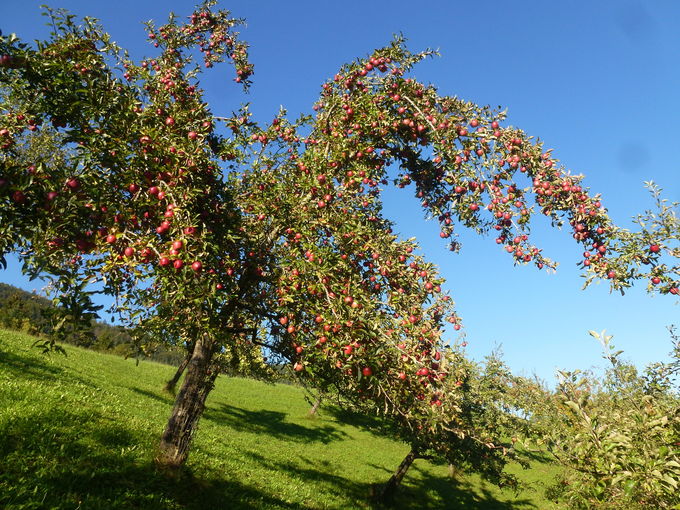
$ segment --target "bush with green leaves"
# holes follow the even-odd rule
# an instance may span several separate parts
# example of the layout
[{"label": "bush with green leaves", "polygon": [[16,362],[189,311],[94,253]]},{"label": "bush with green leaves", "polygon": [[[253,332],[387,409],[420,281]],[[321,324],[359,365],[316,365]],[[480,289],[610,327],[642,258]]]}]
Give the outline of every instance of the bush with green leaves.
[{"label": "bush with green leaves", "polygon": [[548,492],[551,498],[574,508],[601,509],[680,509],[680,397],[677,377],[680,372],[680,340],[674,329],[670,328],[674,346],[670,362],[652,364],[641,372],[631,363],[621,358],[622,351],[615,351],[609,334],[589,332],[602,343],[608,366],[601,377],[590,371],[559,372],[560,379],[556,390],[552,392],[533,386],[533,421],[538,444],[546,448],[565,469],[556,483]]}]

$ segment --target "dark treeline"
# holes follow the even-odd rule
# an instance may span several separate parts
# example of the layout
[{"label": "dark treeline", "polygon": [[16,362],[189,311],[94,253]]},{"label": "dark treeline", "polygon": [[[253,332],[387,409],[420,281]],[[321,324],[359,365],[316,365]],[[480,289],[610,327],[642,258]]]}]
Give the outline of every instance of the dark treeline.
[{"label": "dark treeline", "polygon": [[[0,283],[0,328],[15,330],[44,338],[48,338],[54,334],[55,320],[55,307],[51,301],[44,297],[4,283]],[[178,349],[174,350],[160,345],[154,352],[140,353],[132,337],[123,327],[111,325],[101,321],[91,321],[91,341],[82,346],[99,351],[111,353],[127,357],[142,355],[156,361],[177,366],[183,357],[183,353]]]}]

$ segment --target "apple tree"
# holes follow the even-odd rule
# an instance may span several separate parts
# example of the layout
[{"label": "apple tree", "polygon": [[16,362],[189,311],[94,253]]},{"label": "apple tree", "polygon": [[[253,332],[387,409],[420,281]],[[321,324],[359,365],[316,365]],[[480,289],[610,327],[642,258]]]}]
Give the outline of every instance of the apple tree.
[{"label": "apple tree", "polygon": [[[0,38],[0,90],[7,99],[0,107],[0,255],[17,252],[29,274],[52,274],[65,294],[82,294],[86,282],[116,297],[115,311],[145,339],[158,331],[187,348],[186,374],[161,440],[159,462],[168,466],[182,466],[214,380],[226,362],[266,373],[265,356],[286,359],[300,377],[319,387],[332,388],[344,401],[388,415],[415,432],[425,430],[434,437],[450,429],[465,437],[464,427],[455,428],[464,394],[465,364],[447,363],[445,326],[460,329],[460,320],[435,266],[419,254],[414,240],[400,240],[382,213],[381,191],[391,183],[403,189],[413,185],[425,211],[440,222],[442,238],[458,249],[454,224],[496,234],[496,241],[517,263],[555,266],[530,239],[529,220],[538,210],[558,224],[568,221],[576,241],[592,251],[583,262],[595,277],[606,277],[619,289],[639,275],[624,269],[631,259],[615,257],[631,244],[612,223],[601,203],[535,139],[505,124],[505,113],[445,95],[411,77],[412,68],[433,52],[409,53],[401,39],[343,68],[323,85],[312,115],[290,120],[284,110],[263,126],[254,122],[245,105],[224,116],[214,115],[202,97],[199,73],[225,61],[234,66],[236,83],[247,90],[253,72],[246,45],[235,30],[240,22],[206,1],[184,22],[173,16],[159,28],[149,22],[147,36],[155,55],[136,62],[115,45],[95,20],[49,11],[55,28],[51,38],[29,46],[14,35]],[[21,137],[37,136],[50,123],[69,156],[58,165],[48,157],[28,162],[19,149]],[[677,266],[656,264],[661,292],[678,293]],[[669,256],[677,256],[677,248],[666,247]]]}]

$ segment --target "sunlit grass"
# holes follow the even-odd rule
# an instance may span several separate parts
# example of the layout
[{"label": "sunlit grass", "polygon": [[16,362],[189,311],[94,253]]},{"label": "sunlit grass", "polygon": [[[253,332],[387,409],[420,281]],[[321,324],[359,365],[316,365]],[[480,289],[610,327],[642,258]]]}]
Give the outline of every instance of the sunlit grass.
[{"label": "sunlit grass", "polygon": [[[173,367],[147,362],[136,365],[135,361],[67,346],[68,355],[43,355],[31,347],[34,338],[0,329],[0,507],[6,509],[124,509],[135,508],[152,509],[339,509],[368,508],[371,485],[386,481],[406,453],[409,447],[384,436],[366,417],[341,416],[322,407],[318,416],[310,417],[302,389],[286,384],[271,385],[248,379],[219,377],[194,441],[185,476],[170,478],[154,468],[155,446],[170,411],[173,398],[162,391],[163,383],[173,374]],[[556,470],[551,465],[539,464],[527,471],[515,468],[532,487],[521,492],[503,491],[474,477],[450,478],[447,467],[418,459],[407,475],[395,508],[450,508],[495,509],[552,508],[541,494]]]}]

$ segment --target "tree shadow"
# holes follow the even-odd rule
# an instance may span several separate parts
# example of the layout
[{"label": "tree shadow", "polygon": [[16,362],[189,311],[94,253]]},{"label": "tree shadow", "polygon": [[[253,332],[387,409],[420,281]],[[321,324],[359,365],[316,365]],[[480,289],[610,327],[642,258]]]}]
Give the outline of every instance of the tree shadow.
[{"label": "tree shadow", "polygon": [[384,418],[375,415],[365,414],[341,408],[335,405],[323,407],[324,411],[329,413],[335,420],[341,423],[355,427],[379,436],[384,437],[385,433],[388,429]]},{"label": "tree shadow", "polygon": [[158,392],[158,393],[146,390],[136,387],[130,387],[129,389],[138,394],[144,397],[153,399],[164,404],[173,404],[175,400],[174,396],[166,392]]},{"label": "tree shadow", "polygon": [[[494,486],[495,494],[491,489],[492,485],[487,482],[474,483],[466,479],[436,476],[414,463],[407,474],[398,490],[394,501],[390,504],[374,503],[376,509],[412,510],[425,508],[432,509],[501,510],[525,510],[537,508],[533,502],[526,498],[519,498],[516,492],[510,489],[503,489],[505,497],[500,500],[497,494],[499,489]],[[385,471],[385,483],[393,473],[389,470],[382,466],[371,464],[374,469]],[[372,488],[371,492],[377,492],[378,486]],[[421,460],[415,462],[425,462]]]},{"label": "tree shadow", "polygon": [[341,501],[353,501],[357,503],[357,508],[367,508],[370,504],[372,484],[354,481],[334,472],[335,468],[330,462],[316,458],[303,456],[296,456],[296,462],[275,461],[254,451],[243,451],[242,454],[251,460],[260,464],[267,469],[271,470],[284,471],[290,474],[293,479],[300,480],[306,484],[322,486],[325,492],[334,495]]},{"label": "tree shadow", "polygon": [[[487,482],[474,483],[466,479],[436,477],[416,465],[415,469],[419,476],[408,484],[406,492],[413,491],[421,497],[424,492],[433,492],[441,502],[446,505],[441,508],[452,508],[490,510],[521,510],[537,508],[535,504],[529,499],[522,497],[511,489],[503,489],[504,496],[502,501],[497,494],[499,489]],[[399,505],[395,508],[421,508],[413,505],[404,506]],[[490,487],[494,487],[493,492]]]},{"label": "tree shadow", "polygon": [[286,417],[285,413],[266,410],[253,411],[221,403],[219,407],[212,406],[205,409],[202,419],[210,420],[220,425],[227,426],[234,430],[267,435],[276,439],[295,442],[319,442],[326,444],[348,437],[346,433],[330,425],[317,425],[313,427],[307,427],[294,423],[285,421]]},{"label": "tree shadow", "polygon": [[522,448],[517,448],[517,454],[523,461],[540,463],[541,464],[551,464],[555,463],[555,458],[546,450],[533,450]]},{"label": "tree shadow", "polygon": [[55,379],[59,376],[60,378],[64,372],[63,368],[53,366],[40,362],[40,359],[33,356],[25,356],[18,354],[0,350],[0,369],[25,377],[28,376],[43,379]]},{"label": "tree shadow", "polygon": [[[333,467],[328,463],[315,458],[299,456],[296,462],[275,461],[254,451],[240,452],[252,461],[260,464],[267,469],[285,471],[295,479],[307,484],[322,486],[325,492],[337,496],[340,501],[354,501],[357,508],[372,508],[376,510],[414,510],[431,509],[508,510],[526,510],[538,508],[529,499],[516,497],[513,492],[508,490],[505,502],[490,490],[489,484],[474,484],[466,480],[462,481],[435,476],[416,466],[411,468],[418,476],[408,475],[404,483],[399,489],[394,502],[388,505],[375,502],[372,498],[377,489],[376,484],[351,480],[333,471]],[[376,469],[385,472],[384,482],[393,474],[383,466],[371,465]]]},{"label": "tree shadow", "polygon": [[165,510],[169,508],[257,510],[264,508],[298,510],[305,510],[300,504],[286,502],[271,494],[237,481],[223,479],[223,473],[197,478],[187,468],[179,474],[170,475],[157,469],[139,445],[148,443],[152,438],[133,432],[112,419],[92,412],[75,412],[54,408],[0,424],[0,458],[3,468],[0,472],[0,508],[44,508],[63,509],[84,508],[98,510],[126,509],[136,508]]},{"label": "tree shadow", "polygon": [[[284,501],[272,490],[239,480],[225,479],[225,472],[202,469],[199,477],[189,469],[182,470],[179,475],[170,475],[156,469],[146,446],[156,440],[155,434],[126,426],[123,420],[86,408],[63,408],[55,406],[0,422],[0,508],[35,508],[112,510],[137,508],[144,509],[220,509],[249,510],[272,509],[305,510],[305,504]],[[370,483],[348,479],[332,461],[319,459],[299,449],[301,454],[290,460],[276,460],[259,450],[238,452],[248,461],[268,471],[283,471],[291,479],[336,498],[346,508],[368,508],[372,487]],[[451,508],[521,510],[535,508],[526,501],[501,502],[488,490],[466,482],[449,480],[430,475],[416,466],[412,467],[419,476],[409,476],[397,496],[396,509]],[[282,424],[280,413],[245,412],[237,408],[228,408],[227,420],[251,420],[242,426],[251,431],[252,420],[265,419],[273,422],[256,432],[280,436],[289,442],[320,440],[324,430],[312,431],[294,424]],[[385,472],[385,482],[392,473],[383,467],[373,466]]]}]

